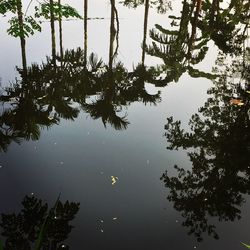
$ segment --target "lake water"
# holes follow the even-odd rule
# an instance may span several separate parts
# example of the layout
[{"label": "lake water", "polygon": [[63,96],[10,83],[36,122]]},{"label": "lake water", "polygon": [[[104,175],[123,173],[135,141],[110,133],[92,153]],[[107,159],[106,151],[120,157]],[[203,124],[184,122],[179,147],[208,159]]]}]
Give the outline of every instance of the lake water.
[{"label": "lake water", "polygon": [[[103,66],[96,71],[90,65],[87,71],[77,61],[76,56],[62,66],[58,60],[56,69],[46,59],[51,53],[50,21],[42,22],[42,31],[27,39],[26,44],[27,65],[35,63],[41,68],[29,68],[26,78],[20,76],[15,66],[22,67],[20,40],[9,36],[6,31],[10,14],[1,18],[0,31],[0,75],[1,79],[0,120],[1,141],[0,146],[0,210],[2,214],[20,213],[22,208],[21,202],[26,195],[40,199],[52,208],[60,193],[60,200],[81,203],[73,221],[66,216],[61,220],[68,221],[75,227],[68,231],[59,224],[58,228],[67,235],[61,239],[56,231],[51,233],[50,239],[59,238],[56,249],[63,249],[62,245],[71,249],[116,249],[163,250],[198,249],[207,250],[216,249],[239,250],[245,248],[240,242],[250,243],[249,224],[250,163],[249,78],[249,44],[246,38],[244,50],[234,55],[236,48],[231,49],[232,38],[223,45],[223,38],[229,38],[219,28],[215,32],[198,25],[195,36],[203,39],[185,44],[187,32],[191,33],[192,27],[183,25],[180,33],[169,49],[163,52],[163,59],[146,53],[145,71],[140,67],[142,50],[144,13],[143,5],[135,9],[116,4],[119,20],[119,42],[118,55],[113,59],[112,69],[108,68],[110,39],[110,2],[103,0],[90,0],[88,12],[88,57],[92,52],[103,60]],[[71,50],[84,49],[84,29],[83,20],[63,20],[63,48]],[[178,30],[180,26],[170,25],[173,20],[179,23],[179,19],[170,19],[169,15],[181,16],[182,1],[172,2],[173,10],[159,15],[154,8],[149,8],[147,45],[153,44],[148,32],[158,24],[165,29]],[[22,232],[18,219],[11,221],[18,229],[9,229],[2,219],[2,232],[10,231],[8,236],[17,247],[5,249],[25,249],[18,240]],[[62,1],[70,4],[83,14],[83,1]],[[199,61],[196,57],[203,47],[209,47],[203,60]],[[56,22],[56,47],[59,54],[58,22]],[[184,57],[178,45],[188,46],[188,52]],[[17,82],[22,84],[6,92],[6,87],[13,86]],[[201,10],[199,20],[206,17],[205,10]],[[226,59],[221,48],[229,49]],[[30,213],[30,222],[38,219]],[[30,1],[24,0],[23,5],[24,10]],[[202,46],[196,45],[201,41],[205,41]],[[174,166],[184,169],[178,171]],[[209,31],[213,35],[205,36]],[[1,239],[6,239],[6,232]],[[222,34],[222,38],[215,35]]]}]

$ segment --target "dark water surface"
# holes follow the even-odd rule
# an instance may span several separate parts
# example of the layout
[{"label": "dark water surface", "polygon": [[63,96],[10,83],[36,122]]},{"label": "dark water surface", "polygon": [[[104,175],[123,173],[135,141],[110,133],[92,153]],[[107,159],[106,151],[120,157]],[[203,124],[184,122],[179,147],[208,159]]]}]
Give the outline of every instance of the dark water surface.
[{"label": "dark water surface", "polygon": [[[249,2],[240,0],[228,15],[225,11],[228,5],[221,2],[220,11],[215,13],[214,24],[211,20],[210,5],[204,1],[196,24],[195,14],[196,6],[192,11],[192,1],[172,2],[172,9],[165,14],[158,14],[155,7],[149,9],[146,56],[143,66],[142,53],[144,5],[135,9],[116,4],[119,21],[119,46],[117,55],[110,57],[110,2],[103,0],[90,0],[89,4],[88,35],[88,66],[84,66],[84,43],[83,20],[63,20],[63,44],[65,55],[62,61],[59,56],[60,48],[58,33],[58,21],[56,27],[57,68],[52,64],[51,51],[50,22],[42,22],[42,32],[26,39],[27,75],[22,71],[20,40],[6,34],[8,15],[1,18],[0,31],[0,69],[1,85],[0,108],[0,211],[3,215],[1,223],[2,241],[11,242],[15,247],[9,246],[5,249],[30,249],[24,242],[35,242],[45,217],[47,208],[43,210],[38,200],[53,207],[60,193],[60,202],[53,214],[46,240],[52,244],[42,249],[131,249],[148,250],[215,249],[236,250],[244,249],[240,242],[250,243],[249,222],[250,164],[249,41],[244,35],[248,32],[249,19],[244,19],[244,14],[249,12]],[[83,14],[83,1],[73,0],[67,2]],[[165,47],[155,40],[155,47],[151,47],[152,41],[157,39],[169,44]],[[117,33],[114,33],[113,53],[115,53]],[[13,213],[20,213],[19,217],[5,217]],[[150,32],[158,24],[158,33]],[[24,0],[24,10],[30,1]],[[168,15],[180,17],[172,19]]]}]

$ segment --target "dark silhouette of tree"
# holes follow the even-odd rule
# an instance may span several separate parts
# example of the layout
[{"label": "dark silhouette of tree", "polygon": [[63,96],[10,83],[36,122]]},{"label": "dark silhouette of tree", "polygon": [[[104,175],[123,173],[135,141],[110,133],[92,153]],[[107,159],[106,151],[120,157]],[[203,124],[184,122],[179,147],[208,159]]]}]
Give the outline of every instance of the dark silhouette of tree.
[{"label": "dark silhouette of tree", "polygon": [[[225,58],[225,55],[221,54],[217,61],[218,66],[215,70],[220,76],[214,81],[214,85],[208,92],[211,96],[204,105],[199,109],[199,113],[193,115],[189,122],[190,127],[190,131],[186,132],[181,127],[181,121],[173,121],[173,117],[167,118],[166,131],[166,137],[169,144],[168,149],[173,150],[177,150],[181,148],[186,150],[192,165],[190,170],[175,166],[178,172],[178,176],[172,178],[166,171],[161,178],[164,182],[166,187],[171,189],[167,199],[174,203],[174,208],[181,212],[184,219],[183,226],[189,227],[189,234],[194,234],[198,241],[202,240],[202,234],[207,233],[215,238],[219,237],[216,231],[216,227],[213,223],[208,221],[213,217],[218,218],[219,221],[231,221],[241,218],[241,212],[240,208],[245,202],[244,195],[250,194],[250,115],[250,97],[247,91],[249,88],[249,71],[250,61],[249,48],[246,51],[245,59],[238,57],[233,60],[232,65],[228,65]],[[236,98],[242,102],[233,102]]]},{"label": "dark silhouette of tree", "polygon": [[59,124],[61,119],[75,120],[82,109],[89,114],[94,119],[101,119],[105,127],[109,124],[117,130],[126,129],[129,123],[125,110],[132,102],[142,102],[148,104],[156,105],[160,100],[160,93],[153,95],[148,94],[145,88],[145,81],[149,82],[153,80],[152,72],[138,66],[133,72],[128,72],[126,68],[120,63],[116,64],[110,72],[109,66],[92,53],[89,58],[85,66],[85,52],[79,48],[76,50],[66,50],[62,58],[56,57],[60,65],[56,68],[52,58],[47,58],[47,61],[40,65],[34,64],[27,68],[27,73],[25,79],[23,70],[19,69],[21,79],[16,82],[12,88],[7,88],[5,92],[0,95],[0,102],[3,106],[3,111],[0,115],[0,133],[1,139],[0,146],[1,150],[6,151],[11,142],[21,143],[22,140],[39,140],[42,128],[48,128],[54,125]]},{"label": "dark silhouette of tree", "polygon": [[2,229],[1,235],[5,238],[4,250],[12,250],[16,249],[21,250],[31,250],[38,240],[44,223],[47,222],[46,228],[42,236],[41,249],[59,250],[60,249],[70,249],[64,242],[69,236],[73,228],[73,227],[70,223],[75,217],[79,210],[80,203],[71,202],[67,201],[63,204],[59,199],[54,207],[50,209],[47,203],[44,203],[39,199],[33,196],[25,196],[22,202],[23,207],[20,213],[16,214],[15,213],[9,214],[1,214],[1,220],[0,225]]},{"label": "dark silhouette of tree", "polygon": [[[153,41],[151,45],[146,47],[146,50],[149,55],[158,57],[163,60],[163,64],[160,66],[162,71],[166,74],[165,78],[158,82],[159,86],[164,86],[173,81],[177,82],[183,73],[187,72],[193,77],[205,77],[211,79],[215,77],[211,74],[206,73],[194,68],[193,65],[197,64],[203,60],[208,50],[207,41],[209,40],[205,37],[196,37],[196,27],[194,22],[191,35],[188,28],[190,23],[195,6],[195,2],[189,3],[188,0],[184,0],[182,9],[181,13],[181,17],[171,16],[172,20],[172,26],[180,27],[176,30],[171,30],[165,29],[161,26],[157,24],[154,29],[150,31],[150,36]],[[199,6],[197,6],[197,13],[199,10]]]}]

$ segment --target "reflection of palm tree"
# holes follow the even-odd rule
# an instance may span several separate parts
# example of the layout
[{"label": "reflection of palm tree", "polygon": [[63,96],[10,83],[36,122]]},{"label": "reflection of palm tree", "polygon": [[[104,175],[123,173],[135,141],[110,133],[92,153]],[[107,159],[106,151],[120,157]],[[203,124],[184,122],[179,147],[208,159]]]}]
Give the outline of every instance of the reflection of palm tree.
[{"label": "reflection of palm tree", "polygon": [[87,42],[88,36],[88,0],[84,0],[84,59],[85,65],[86,67],[87,59],[87,48],[88,40]]},{"label": "reflection of palm tree", "polygon": [[23,17],[22,6],[22,2],[21,0],[17,0],[16,2],[17,8],[17,13],[19,25],[20,33],[21,50],[22,52],[22,61],[24,73],[26,73],[27,68],[26,51],[26,44],[25,37],[24,26]]},{"label": "reflection of palm tree", "polygon": [[[239,59],[230,66],[225,68],[218,80],[214,80],[214,86],[208,92],[212,97],[208,99],[204,106],[199,109],[200,114],[193,115],[189,123],[191,127],[191,132],[185,132],[181,127],[181,121],[174,122],[172,117],[168,118],[168,122],[166,126],[166,136],[169,143],[169,149],[194,149],[194,151],[189,150],[188,155],[192,164],[192,169],[187,171],[176,166],[178,173],[178,177],[169,177],[167,171],[162,177],[166,187],[170,188],[170,193],[167,198],[174,203],[174,207],[181,212],[185,220],[182,224],[189,228],[189,233],[195,235],[198,240],[202,240],[202,234],[205,232],[217,238],[216,227],[209,223],[209,217],[218,217],[219,220],[232,221],[241,217],[240,206],[244,203],[244,199],[243,195],[250,193],[250,154],[249,150],[250,144],[250,122],[248,114],[250,107],[249,99],[242,94],[242,90],[238,93],[244,101],[244,106],[235,106],[230,104],[230,100],[238,86],[235,86],[231,77],[237,72],[244,76],[248,76],[244,73],[249,69],[239,64],[240,60]],[[246,78],[244,82],[249,83],[250,78]]]},{"label": "reflection of palm tree", "polygon": [[52,59],[54,66],[56,63],[56,50],[55,33],[55,21],[54,8],[54,4],[53,0],[49,0],[50,6],[50,18],[51,32],[51,36],[52,52]]},{"label": "reflection of palm tree", "polygon": [[[2,236],[6,238],[5,243],[5,249],[13,249],[26,250],[30,249],[35,242],[42,240],[41,249],[70,249],[63,242],[68,238],[73,226],[69,224],[75,217],[79,209],[79,203],[76,203],[67,201],[64,203],[58,200],[55,207],[51,209],[48,208],[48,204],[41,201],[33,196],[26,196],[22,202],[23,210],[18,214],[2,214],[0,226],[2,227]],[[40,235],[42,229],[45,222],[46,222],[46,230],[44,230],[42,235]]]},{"label": "reflection of palm tree", "polygon": [[[110,31],[110,36],[109,55],[109,69],[112,70],[112,69],[114,58],[117,54],[118,53],[119,41],[119,25],[118,12],[116,8],[115,0],[110,0],[111,6],[111,12]],[[114,51],[114,43],[116,39],[116,47]],[[116,21],[116,29],[115,26],[115,19]]]},{"label": "reflection of palm tree", "polygon": [[[142,102],[146,104],[155,104],[160,101],[160,93],[153,95],[148,94],[145,88],[145,81],[151,82],[151,73],[144,68],[138,67],[132,72],[128,72],[121,63],[117,63],[110,72],[109,66],[104,64],[102,60],[98,60],[97,56],[92,53],[86,65],[84,51],[80,49],[75,50],[65,51],[63,57],[57,57],[61,64],[60,67],[55,67],[53,61],[48,57],[47,62],[40,65],[34,64],[28,68],[26,78],[16,85],[16,87],[9,89],[5,96],[0,96],[0,101],[7,104],[5,110],[0,116],[0,126],[1,146],[2,150],[7,150],[8,145],[13,141],[19,143],[22,139],[31,140],[39,140],[41,129],[59,123],[60,118],[73,120],[78,117],[80,110],[76,105],[82,107],[85,112],[89,113],[93,119],[101,118],[105,126],[110,123],[115,129],[126,129],[129,123],[123,108],[134,102]],[[90,103],[86,100],[90,99],[94,100],[93,96],[99,96],[100,98]],[[24,72],[20,70],[19,72],[22,78],[24,76]]]}]

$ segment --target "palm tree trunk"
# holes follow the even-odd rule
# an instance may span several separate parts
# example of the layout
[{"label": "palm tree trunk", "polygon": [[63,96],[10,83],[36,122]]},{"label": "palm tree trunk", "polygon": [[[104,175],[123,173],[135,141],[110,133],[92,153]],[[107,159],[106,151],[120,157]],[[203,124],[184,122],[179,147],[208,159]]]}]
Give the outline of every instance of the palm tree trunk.
[{"label": "palm tree trunk", "polygon": [[149,0],[146,0],[145,3],[144,21],[144,27],[143,36],[142,51],[142,64],[144,67],[145,59],[145,50],[146,46],[147,32],[148,24],[149,8]]},{"label": "palm tree trunk", "polygon": [[110,31],[110,38],[109,55],[109,69],[111,70],[113,65],[114,49],[115,31],[116,33],[115,28],[115,0],[110,0],[111,4],[111,14]]},{"label": "palm tree trunk", "polygon": [[88,35],[87,37],[88,27],[87,23],[88,21],[88,0],[84,0],[84,65],[86,69],[87,63],[87,39]]},{"label": "palm tree trunk", "polygon": [[60,47],[60,56],[62,60],[63,54],[63,46],[62,35],[63,37],[62,32],[62,22],[61,7],[61,0],[58,0],[59,10],[59,31]]},{"label": "palm tree trunk", "polygon": [[54,9],[54,5],[53,0],[50,0],[50,17],[51,31],[51,35],[52,51],[52,61],[55,67],[56,63],[56,50],[55,33],[55,24]]},{"label": "palm tree trunk", "polygon": [[27,68],[26,51],[26,44],[24,30],[23,16],[22,9],[22,2],[21,0],[17,0],[17,10],[18,20],[20,32],[20,41],[21,45],[22,61],[23,69],[25,76],[27,72]]}]

